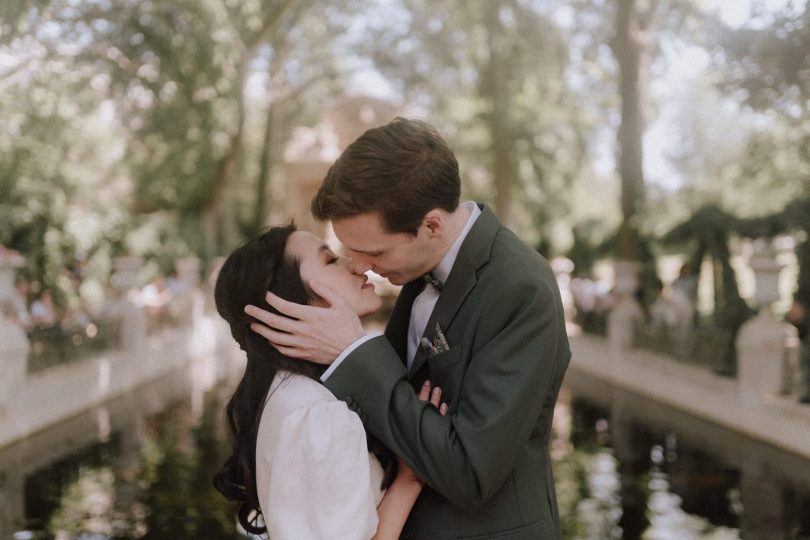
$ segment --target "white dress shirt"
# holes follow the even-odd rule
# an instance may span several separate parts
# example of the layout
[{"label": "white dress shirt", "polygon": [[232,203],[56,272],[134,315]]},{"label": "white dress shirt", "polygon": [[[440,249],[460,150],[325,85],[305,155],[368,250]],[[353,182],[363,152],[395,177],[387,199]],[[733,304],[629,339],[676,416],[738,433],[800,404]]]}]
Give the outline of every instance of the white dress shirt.
[{"label": "white dress shirt", "polygon": [[258,431],[256,449],[256,481],[259,500],[268,534],[273,540],[324,539],[368,540],[375,534],[378,522],[377,509],[383,495],[381,485],[384,473],[376,457],[368,451],[365,431],[358,416],[320,384],[305,376],[279,370],[270,388]]},{"label": "white dress shirt", "polygon": [[[412,306],[409,324],[407,348],[407,366],[410,370],[420,341],[440,294],[432,285],[426,285],[422,292],[415,299]],[[448,251],[439,263],[431,272],[434,277],[443,283],[447,281],[456,259],[461,246],[469,231],[482,211],[471,200],[461,205],[471,213],[464,227]]]}]

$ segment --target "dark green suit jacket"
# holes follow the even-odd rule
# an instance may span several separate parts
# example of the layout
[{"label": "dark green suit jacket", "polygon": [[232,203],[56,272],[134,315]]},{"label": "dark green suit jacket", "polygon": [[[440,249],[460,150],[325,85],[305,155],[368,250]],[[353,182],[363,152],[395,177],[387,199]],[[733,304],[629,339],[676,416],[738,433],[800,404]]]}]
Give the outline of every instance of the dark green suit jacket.
[{"label": "dark green suit jacket", "polygon": [[[405,366],[407,330],[412,302],[424,285],[420,279],[403,286],[384,336],[373,338],[354,350],[325,382],[325,386],[359,412],[367,428],[415,470],[427,484],[412,511],[402,535],[411,539],[478,538],[560,540],[561,535],[548,446],[553,410],[570,355],[559,291],[553,274],[546,261],[501,224],[490,210],[485,207],[464,241],[424,333],[432,341],[437,322],[451,348],[428,358],[424,350],[418,350],[410,373]],[[434,408],[416,399],[415,391],[427,378],[443,390],[443,400],[449,404],[449,413],[443,418]]]}]

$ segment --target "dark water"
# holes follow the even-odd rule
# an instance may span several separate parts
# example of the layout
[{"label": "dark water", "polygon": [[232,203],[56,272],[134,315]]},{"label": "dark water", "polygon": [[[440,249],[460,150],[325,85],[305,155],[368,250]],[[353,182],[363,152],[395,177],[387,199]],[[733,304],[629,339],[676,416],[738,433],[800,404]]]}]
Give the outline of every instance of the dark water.
[{"label": "dark water", "polygon": [[[810,462],[590,379],[570,375],[558,405],[553,450],[561,518],[566,539],[791,539],[810,539]],[[204,392],[191,389],[188,374],[177,374],[0,451],[0,538],[106,539],[111,538],[238,539],[228,506],[211,487],[210,476],[226,455],[222,410],[231,385]]]}]

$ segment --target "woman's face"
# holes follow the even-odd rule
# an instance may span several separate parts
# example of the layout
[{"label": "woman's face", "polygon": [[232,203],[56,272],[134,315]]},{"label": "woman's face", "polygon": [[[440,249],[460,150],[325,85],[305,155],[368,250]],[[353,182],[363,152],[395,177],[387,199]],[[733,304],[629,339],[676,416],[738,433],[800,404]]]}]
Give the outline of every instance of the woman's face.
[{"label": "woman's face", "polygon": [[[337,257],[327,245],[321,239],[310,233],[303,231],[295,231],[290,236],[287,243],[287,251],[299,261],[301,277],[307,288],[313,280],[319,281],[343,297],[359,317],[378,310],[382,304],[381,299],[376,295],[373,284],[367,282],[367,277],[363,274],[355,274],[350,271],[348,265],[349,259]],[[313,305],[325,306],[328,304],[322,299],[317,297],[312,300]]]}]

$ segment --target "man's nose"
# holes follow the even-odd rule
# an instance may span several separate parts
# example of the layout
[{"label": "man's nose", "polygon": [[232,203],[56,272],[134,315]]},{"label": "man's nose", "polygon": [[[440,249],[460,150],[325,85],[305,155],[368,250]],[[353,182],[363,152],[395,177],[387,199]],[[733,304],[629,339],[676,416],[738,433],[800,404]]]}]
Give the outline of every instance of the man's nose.
[{"label": "man's nose", "polygon": [[366,257],[361,256],[363,255],[352,254],[349,261],[348,267],[351,272],[358,275],[365,274],[369,270],[371,270],[372,266]]}]

